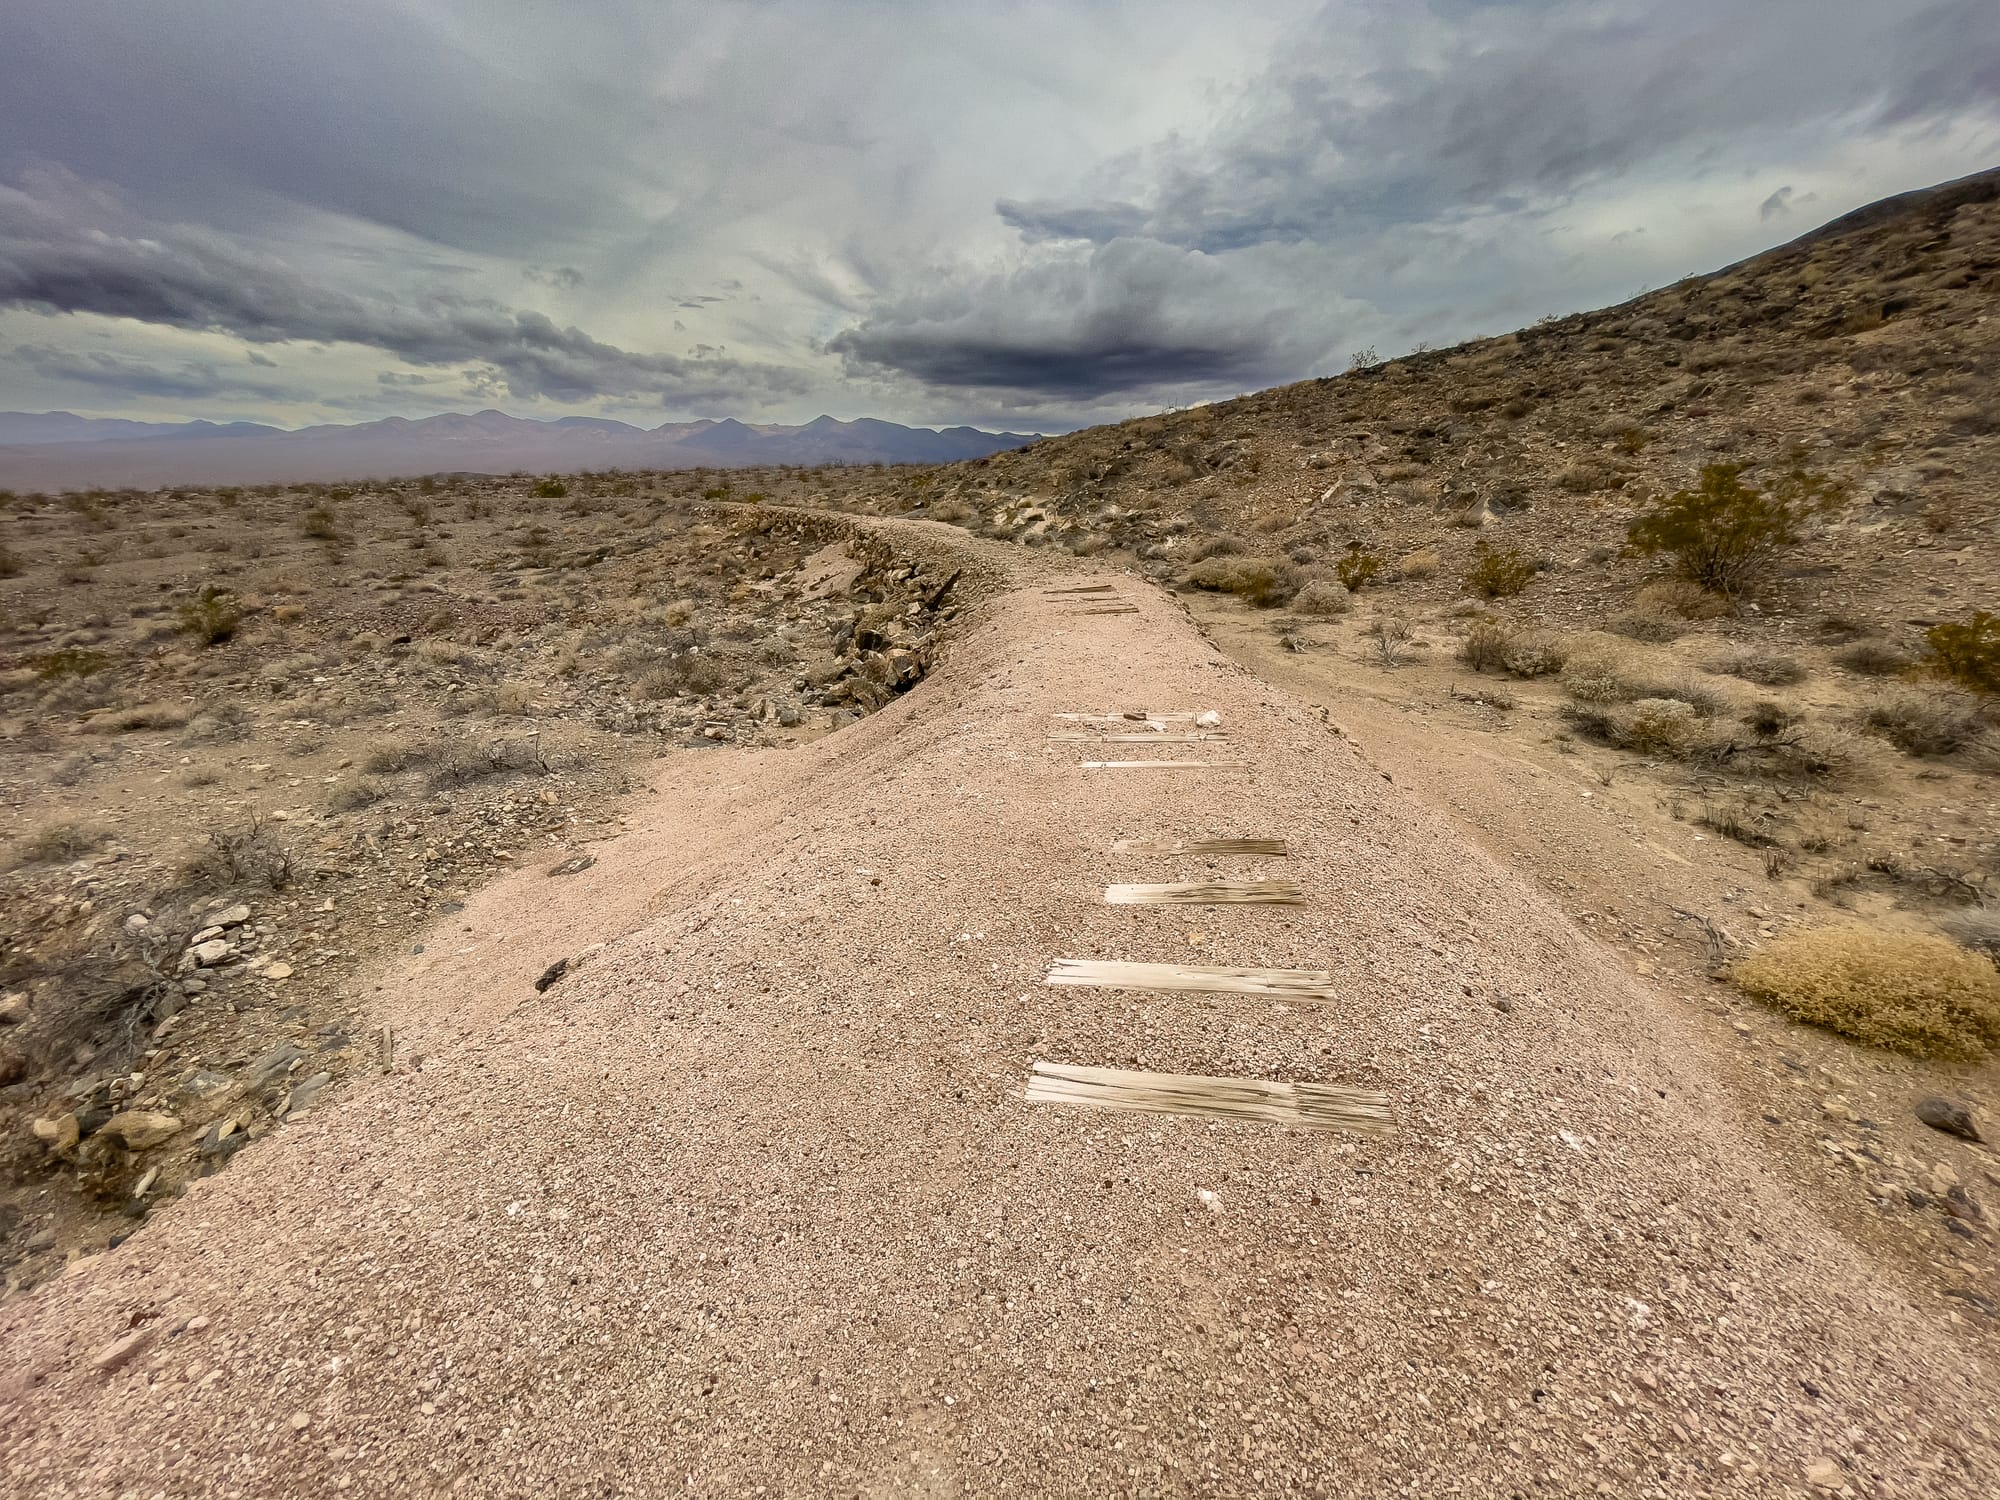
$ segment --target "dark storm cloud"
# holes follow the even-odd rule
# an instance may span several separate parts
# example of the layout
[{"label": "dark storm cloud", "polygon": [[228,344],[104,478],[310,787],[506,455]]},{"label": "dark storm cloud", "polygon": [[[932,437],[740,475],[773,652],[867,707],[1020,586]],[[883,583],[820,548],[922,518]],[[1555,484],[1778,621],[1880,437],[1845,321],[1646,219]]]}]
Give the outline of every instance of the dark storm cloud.
[{"label": "dark storm cloud", "polygon": [[803,377],[791,370],[721,359],[693,359],[626,351],[535,312],[510,308],[494,300],[439,292],[391,299],[348,291],[211,230],[191,226],[134,222],[113,199],[58,173],[32,177],[28,189],[0,188],[0,305],[58,313],[87,313],[197,331],[220,331],[254,343],[312,342],[357,344],[383,350],[417,365],[477,365],[492,371],[493,382],[518,398],[573,400],[605,395],[708,399],[799,389]]},{"label": "dark storm cloud", "polygon": [[97,390],[135,396],[193,398],[216,396],[253,396],[270,400],[300,400],[304,393],[292,387],[235,375],[207,361],[190,361],[169,367],[103,351],[78,352],[37,345],[16,345],[7,356],[46,379],[84,385]]},{"label": "dark storm cloud", "polygon": [[[1577,294],[1539,240],[1551,218],[1591,187],[1644,191],[1697,178],[1728,160],[1739,171],[1902,127],[1992,116],[2000,99],[2000,4],[1971,0],[1898,5],[1850,0],[1700,0],[1408,5],[1331,4],[1207,133],[1177,135],[1102,165],[1076,197],[998,200],[996,213],[1022,237],[1022,261],[1008,271],[960,270],[947,283],[905,287],[878,298],[858,324],[829,342],[854,368],[895,371],[929,385],[1080,397],[1164,391],[1180,381],[1217,389],[1308,374],[1341,344],[1409,337],[1420,309],[1460,337],[1476,309],[1503,321],[1553,309],[1527,305],[1537,281]],[[1790,202],[1783,189],[1766,200],[1762,218],[1781,214]],[[1300,252],[1287,264],[1268,253],[1288,246]],[[1640,225],[1616,238],[1638,245]]]},{"label": "dark storm cloud", "polygon": [[1271,308],[1269,298],[1211,258],[1148,241],[1116,240],[1084,257],[1045,261],[1006,275],[943,285],[899,298],[827,345],[858,369],[894,369],[932,386],[1040,393],[1057,399],[1096,398],[1108,392],[1170,391],[1189,386],[1236,389],[1277,378],[1317,352],[1304,321]]},{"label": "dark storm cloud", "polygon": [[[1243,98],[1233,118],[1207,141],[1173,141],[1108,169],[1149,179],[1143,199],[1000,201],[997,212],[1030,239],[1148,237],[1217,254],[1271,241],[1320,241],[1479,208],[1521,213],[1558,203],[1586,182],[1636,172],[1673,158],[1821,128],[1848,138],[1881,127],[1940,120],[2000,105],[2000,6],[1989,0],[1943,0],[1909,7],[1839,0],[1767,0],[1748,8],[1733,0],[1627,0],[1621,4],[1455,6],[1460,23],[1443,32],[1413,7],[1374,12],[1330,5],[1305,39]],[[1341,63],[1359,49],[1369,60],[1351,73]]]},{"label": "dark storm cloud", "polygon": [[603,128],[607,117],[627,107],[606,79],[588,94],[559,78],[535,79],[479,56],[444,15],[392,0],[346,0],[336,5],[220,0],[164,7],[137,7],[124,0],[8,0],[0,56],[0,172],[34,159],[57,161],[83,178],[119,183],[158,216],[231,224],[254,222],[280,200],[365,220],[461,250],[530,252],[620,220],[620,188],[635,170]]}]

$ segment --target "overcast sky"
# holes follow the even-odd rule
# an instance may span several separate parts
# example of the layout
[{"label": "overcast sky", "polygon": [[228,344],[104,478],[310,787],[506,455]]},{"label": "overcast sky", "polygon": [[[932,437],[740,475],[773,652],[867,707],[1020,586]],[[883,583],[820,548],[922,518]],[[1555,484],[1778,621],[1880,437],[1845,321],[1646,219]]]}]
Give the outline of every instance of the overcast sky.
[{"label": "overcast sky", "polygon": [[648,425],[699,414],[794,422],[822,413],[1051,431],[1338,370],[1362,347],[1389,356],[1616,300],[1769,247],[1871,199],[2000,164],[2000,5],[1993,0],[1068,0],[743,0],[340,0],[7,0],[0,55],[0,408],[304,424],[493,406],[522,415],[607,414]]}]

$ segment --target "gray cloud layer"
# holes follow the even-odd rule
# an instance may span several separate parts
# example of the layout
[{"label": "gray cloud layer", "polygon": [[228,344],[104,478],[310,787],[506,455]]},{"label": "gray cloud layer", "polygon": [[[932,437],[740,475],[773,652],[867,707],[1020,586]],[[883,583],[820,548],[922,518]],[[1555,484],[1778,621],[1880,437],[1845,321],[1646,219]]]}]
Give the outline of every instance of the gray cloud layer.
[{"label": "gray cloud layer", "polygon": [[[1089,396],[1225,387],[1300,373],[1374,337],[1398,343],[1398,317],[1423,307],[1455,333],[1480,312],[1508,315],[1492,284],[1512,268],[1519,286],[1534,282],[1535,237],[1594,183],[1658,180],[1808,154],[1806,146],[1993,115],[2000,104],[2000,5],[1974,0],[1899,6],[1838,0],[1703,1],[1555,4],[1328,6],[1279,64],[1241,93],[1227,119],[1206,136],[1179,136],[1105,164],[1076,197],[997,201],[996,211],[1030,247],[1012,269],[962,269],[946,283],[893,291],[831,345],[857,366],[894,370],[932,384]],[[1762,200],[1760,219],[1782,216],[1793,195],[1783,187]],[[1425,263],[1457,271],[1456,289],[1410,267]],[[1278,244],[1312,249],[1280,267],[1265,252]]]},{"label": "gray cloud layer", "polygon": [[101,193],[90,192],[58,173],[41,173],[24,189],[0,189],[0,305],[60,313],[88,313],[189,330],[224,332],[253,343],[347,342],[389,352],[419,366],[472,365],[517,398],[575,400],[605,395],[654,395],[679,402],[740,395],[757,390],[804,390],[807,383],[798,371],[721,359],[693,359],[627,352],[535,312],[511,309],[494,300],[439,292],[404,299],[369,297],[333,287],[213,231],[185,225],[135,224]]},{"label": "gray cloud layer", "polygon": [[0,57],[0,347],[0,405],[62,405],[79,392],[226,416],[432,409],[471,398],[634,415],[644,409],[802,419],[821,411],[1048,428],[1234,392],[1341,366],[1350,352],[1497,330],[1733,259],[1868,199],[2000,159],[2000,5],[1988,0],[1509,0],[1139,0],[967,7],[942,0],[763,0],[751,7],[671,0],[351,0],[335,7],[215,0],[156,10],[116,0],[11,0]]}]

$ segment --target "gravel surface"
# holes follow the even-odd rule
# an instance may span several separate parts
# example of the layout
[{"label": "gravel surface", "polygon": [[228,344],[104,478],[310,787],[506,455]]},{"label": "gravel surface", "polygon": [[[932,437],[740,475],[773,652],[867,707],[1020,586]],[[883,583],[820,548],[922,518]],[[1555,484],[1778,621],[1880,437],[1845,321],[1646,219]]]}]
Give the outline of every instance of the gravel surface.
[{"label": "gravel surface", "polygon": [[[377,982],[401,1061],[162,1211],[141,1235],[0,1309],[0,1490],[22,1496],[997,1494],[1971,1496],[2000,1472],[1990,1334],[1898,1296],[1829,1225],[1789,1199],[1668,1012],[1549,904],[1373,771],[1315,716],[1205,646],[1172,597],[1120,577],[1124,615],[1042,590],[1091,579],[1020,554],[952,542],[985,563],[988,595],[928,681],[881,713],[801,751],[685,755],[591,869],[556,881],[530,870],[491,886]],[[1035,1060],[1327,1082],[1385,1091],[1402,1129],[1392,1140],[1024,1104]],[[1243,770],[1080,770],[1093,747],[1047,740],[1059,710],[1218,709]],[[1324,969],[1340,980],[1332,1002],[1046,988],[1054,957]],[[1102,905],[1106,883],[1292,875],[1307,905],[1196,910]],[[1111,853],[1114,840],[1282,835],[1289,861]],[[899,544],[942,548],[937,528],[902,523]],[[540,996],[532,981],[563,956],[573,968]]]}]

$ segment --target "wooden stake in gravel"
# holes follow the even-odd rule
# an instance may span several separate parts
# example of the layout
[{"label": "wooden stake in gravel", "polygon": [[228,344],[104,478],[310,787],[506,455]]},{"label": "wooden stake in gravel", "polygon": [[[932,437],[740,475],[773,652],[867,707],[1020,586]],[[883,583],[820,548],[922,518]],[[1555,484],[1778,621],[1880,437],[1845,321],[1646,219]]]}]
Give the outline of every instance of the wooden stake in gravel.
[{"label": "wooden stake in gravel", "polygon": [[1305,894],[1295,881],[1280,879],[1258,880],[1226,880],[1153,884],[1114,884],[1106,887],[1104,898],[1105,904],[1148,905],[1303,904]]},{"label": "wooden stake in gravel", "polygon": [[1198,856],[1227,855],[1252,855],[1278,857],[1289,857],[1288,847],[1284,839],[1223,837],[1207,839],[1154,841],[1136,840],[1118,840],[1112,846],[1112,852],[1161,856],[1191,855]]},{"label": "wooden stake in gravel", "polygon": [[1146,760],[1126,761],[1085,761],[1080,763],[1083,769],[1250,769],[1250,763],[1246,761]]},{"label": "wooden stake in gravel", "polygon": [[1386,1095],[1332,1085],[1194,1075],[1178,1075],[1038,1062],[1032,1063],[1026,1101],[1139,1112],[1253,1120],[1299,1128],[1342,1131],[1367,1135],[1391,1135],[1396,1127]]},{"label": "wooden stake in gravel", "polygon": [[1266,969],[1060,958],[1054,960],[1045,981],[1047,985],[1191,992],[1241,993],[1300,999],[1336,999],[1333,973],[1326,971]]}]

